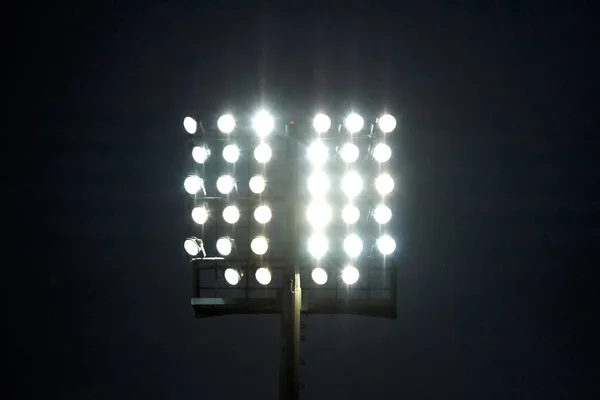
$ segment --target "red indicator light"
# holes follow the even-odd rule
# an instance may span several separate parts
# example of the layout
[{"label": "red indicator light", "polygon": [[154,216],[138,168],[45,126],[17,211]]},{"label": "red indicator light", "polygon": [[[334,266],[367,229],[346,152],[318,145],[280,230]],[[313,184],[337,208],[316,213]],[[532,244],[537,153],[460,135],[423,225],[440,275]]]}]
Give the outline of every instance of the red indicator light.
[{"label": "red indicator light", "polygon": [[295,124],[295,123],[292,119],[290,122],[291,125]]}]

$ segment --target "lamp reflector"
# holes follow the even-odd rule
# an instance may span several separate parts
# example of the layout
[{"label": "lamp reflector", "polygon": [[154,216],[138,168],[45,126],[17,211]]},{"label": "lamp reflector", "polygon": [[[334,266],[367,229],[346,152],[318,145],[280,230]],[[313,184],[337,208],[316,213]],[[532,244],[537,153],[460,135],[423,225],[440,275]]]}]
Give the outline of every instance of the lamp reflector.
[{"label": "lamp reflector", "polygon": [[272,277],[271,273],[268,268],[263,267],[261,267],[257,269],[255,273],[255,277],[258,283],[262,285],[268,285],[271,281]]},{"label": "lamp reflector", "polygon": [[227,134],[231,133],[234,129],[236,124],[233,116],[229,114],[225,114],[220,117],[217,122],[217,126],[219,130],[223,133]]},{"label": "lamp reflector", "polygon": [[233,178],[229,175],[223,175],[218,178],[216,183],[217,189],[220,193],[225,194],[229,194],[233,189],[235,185],[235,182]]},{"label": "lamp reflector", "polygon": [[392,217],[392,213],[391,209],[387,206],[383,204],[380,204],[375,208],[373,212],[373,216],[375,220],[378,224],[384,224],[388,223],[391,219]]},{"label": "lamp reflector", "polygon": [[323,257],[327,253],[328,249],[328,239],[324,234],[320,233],[316,233],[309,237],[307,246],[309,254],[314,258],[319,259]]},{"label": "lamp reflector", "polygon": [[347,265],[342,271],[342,281],[348,285],[352,285],[355,284],[358,280],[360,275],[358,270],[355,266]]},{"label": "lamp reflector", "polygon": [[385,133],[389,133],[393,131],[396,127],[396,120],[393,116],[389,114],[385,114],[378,119],[378,125],[381,131]]},{"label": "lamp reflector", "polygon": [[379,143],[374,147],[372,152],[373,156],[374,159],[378,162],[383,163],[388,161],[391,157],[392,153],[391,149],[387,144],[383,143]]},{"label": "lamp reflector", "polygon": [[355,234],[351,234],[344,239],[343,246],[345,251],[349,257],[354,258],[358,257],[362,251],[363,245],[362,241],[359,236]]},{"label": "lamp reflector", "polygon": [[266,186],[266,183],[265,178],[259,175],[255,175],[250,179],[249,183],[249,187],[252,192],[256,194],[260,194],[265,190]]},{"label": "lamp reflector", "polygon": [[347,224],[353,224],[357,222],[360,217],[360,213],[359,209],[355,206],[351,204],[347,204],[342,210],[342,220]]},{"label": "lamp reflector", "polygon": [[192,211],[191,216],[194,222],[201,225],[205,223],[206,223],[207,219],[208,219],[209,213],[208,209],[204,206],[197,206],[199,207],[195,207]]},{"label": "lamp reflector", "polygon": [[328,156],[328,148],[323,142],[319,141],[314,141],[308,148],[307,156],[309,160],[314,167],[318,167],[323,166],[327,162]]},{"label": "lamp reflector", "polygon": [[343,161],[347,163],[351,163],[356,161],[358,159],[359,155],[359,149],[355,144],[351,143],[345,143],[342,147],[340,151],[340,155]]},{"label": "lamp reflector", "polygon": [[389,174],[385,173],[378,176],[375,180],[375,187],[377,191],[380,195],[384,196],[392,192],[394,188],[394,181]]},{"label": "lamp reflector", "polygon": [[227,237],[222,237],[217,240],[216,245],[217,251],[223,256],[227,256],[231,254],[233,247],[233,242],[231,238]]},{"label": "lamp reflector", "polygon": [[256,236],[251,242],[251,249],[255,254],[260,255],[264,255],[268,250],[268,242],[265,236]]},{"label": "lamp reflector", "polygon": [[327,115],[320,113],[321,114],[317,114],[313,120],[313,126],[315,130],[318,134],[322,134],[327,132],[330,129],[331,125],[331,120]]},{"label": "lamp reflector", "polygon": [[364,126],[364,122],[363,118],[359,115],[355,113],[352,113],[346,118],[345,123],[346,129],[347,129],[349,133],[353,134],[358,132],[362,130]]},{"label": "lamp reflector", "polygon": [[394,239],[390,236],[388,235],[383,235],[377,240],[376,244],[379,251],[384,255],[388,255],[394,252],[396,248],[396,243]]},{"label": "lamp reflector", "polygon": [[254,156],[256,160],[260,163],[266,163],[271,159],[272,155],[272,150],[270,146],[264,143],[260,143],[255,149],[254,152]]},{"label": "lamp reflector", "polygon": [[237,162],[240,156],[240,150],[237,145],[233,144],[231,144],[224,147],[222,153],[224,159],[229,163],[233,163]]},{"label": "lamp reflector", "polygon": [[359,195],[363,187],[363,183],[362,179],[359,174],[355,171],[350,171],[342,178],[341,185],[342,190],[346,195],[347,197],[351,199]]},{"label": "lamp reflector", "polygon": [[311,276],[314,282],[318,285],[322,285],[326,283],[328,278],[328,274],[327,273],[323,268],[317,267],[318,268],[314,268],[311,274]]},{"label": "lamp reflector", "polygon": [[265,205],[260,205],[262,206],[257,207],[254,212],[254,216],[257,222],[261,224],[265,224],[269,222],[272,217],[272,213],[271,208]]},{"label": "lamp reflector", "polygon": [[206,147],[200,146],[195,146],[192,151],[192,156],[195,162],[199,164],[204,164],[207,159],[210,153],[208,149]]},{"label": "lamp reflector", "polygon": [[183,123],[184,128],[189,134],[193,134],[196,133],[197,129],[197,123],[195,119],[189,116],[184,118]]},{"label": "lamp reflector", "polygon": [[222,214],[223,218],[227,223],[234,224],[239,220],[240,216],[240,212],[238,208],[238,207],[231,205],[224,208]]},{"label": "lamp reflector", "polygon": [[271,133],[274,127],[274,121],[270,114],[264,110],[258,112],[254,117],[252,122],[252,126],[256,134],[261,137],[264,137]]},{"label": "lamp reflector", "polygon": [[237,285],[240,281],[241,277],[240,273],[236,270],[232,268],[227,268],[224,273],[224,277],[228,284],[232,285],[233,286]]},{"label": "lamp reflector", "polygon": [[196,175],[192,175],[187,177],[184,181],[184,189],[190,194],[196,194],[203,186],[203,180],[197,176]]}]

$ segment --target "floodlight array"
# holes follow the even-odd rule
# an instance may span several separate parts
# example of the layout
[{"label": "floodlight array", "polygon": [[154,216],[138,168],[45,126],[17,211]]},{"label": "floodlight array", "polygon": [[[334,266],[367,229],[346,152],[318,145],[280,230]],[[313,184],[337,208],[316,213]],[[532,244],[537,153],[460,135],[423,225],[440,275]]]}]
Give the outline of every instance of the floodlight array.
[{"label": "floodlight array", "polygon": [[[350,112],[335,131],[332,127],[331,118],[323,113],[315,115],[312,126],[314,134],[307,148],[307,159],[310,166],[306,186],[307,200],[305,208],[307,225],[309,230],[306,245],[307,252],[313,260],[314,268],[311,276],[315,284],[321,285],[327,281],[328,266],[333,264],[329,260],[342,254],[341,279],[348,285],[354,285],[360,278],[359,263],[360,257],[371,257],[374,252],[384,257],[394,253],[396,245],[395,240],[385,231],[392,218],[392,212],[387,200],[394,190],[395,183],[387,168],[392,156],[392,150],[385,137],[396,129],[396,118],[386,113],[371,124],[357,112]],[[368,229],[368,224],[372,225],[377,233],[371,238],[363,232]]]},{"label": "floodlight array", "polygon": [[[193,206],[190,217],[194,223],[203,227],[219,217],[234,230],[233,226],[239,222],[244,212],[237,205],[235,199],[238,193],[239,178],[236,173],[236,164],[242,160],[250,158],[241,144],[240,127],[235,117],[231,114],[224,114],[216,120],[217,137],[215,141],[221,143],[219,148],[202,143],[194,146],[191,152],[192,159],[199,173],[191,174],[184,179],[184,190],[192,196]],[[269,252],[269,240],[266,235],[265,225],[269,224],[273,217],[273,211],[269,205],[262,201],[262,195],[267,190],[268,182],[265,176],[265,165],[273,158],[273,151],[267,139],[275,127],[274,120],[266,110],[258,111],[247,123],[256,137],[256,144],[250,153],[259,173],[248,178],[249,195],[254,197],[254,207],[249,212],[259,232],[256,236],[249,239],[249,250],[260,258]],[[210,254],[212,249],[223,259],[234,255],[236,251],[235,239],[227,235],[219,235],[214,245],[214,249],[206,248]],[[184,248],[191,258],[201,258],[206,256],[202,239],[193,238],[185,241]],[[220,163],[226,170],[224,174],[210,178],[215,171],[205,171],[211,167],[206,165],[215,154],[220,155]],[[203,125],[190,117],[185,117],[183,125],[188,134],[195,134],[200,130],[204,133]],[[235,272],[229,270],[227,282],[235,282]],[[261,282],[267,281],[264,270],[261,274]],[[202,243],[202,251],[199,251],[198,243]]]},{"label": "floodlight array", "polygon": [[[306,202],[302,202],[308,229],[304,248],[312,261],[311,278],[316,285],[327,283],[332,264],[341,266],[340,277],[348,286],[357,283],[360,278],[361,259],[380,254],[384,259],[396,250],[396,241],[387,231],[393,216],[388,200],[395,189],[395,182],[388,167],[393,154],[386,139],[396,128],[396,118],[386,113],[372,122],[354,111],[341,120],[322,113],[315,115],[311,125],[312,134],[306,152],[309,169],[305,184]],[[203,226],[215,218],[220,218],[232,227],[239,222],[243,213],[232,199],[239,189],[235,166],[239,161],[252,158],[261,172],[250,177],[248,181],[249,196],[256,196],[255,208],[248,211],[259,231],[258,235],[249,238],[249,250],[259,259],[268,254],[270,241],[264,228],[273,219],[273,209],[261,200],[269,185],[265,175],[265,167],[273,158],[273,151],[267,139],[275,127],[274,119],[265,111],[260,111],[242,125],[251,127],[258,143],[251,149],[241,148],[236,136],[240,127],[232,114],[225,114],[217,119],[216,126],[226,145],[218,149],[203,144],[193,147],[191,156],[195,164],[203,168],[215,154],[219,155],[228,171],[210,182],[209,175],[192,174],[184,179],[184,189],[195,199],[191,215],[193,223]],[[236,253],[235,240],[230,236],[219,236],[215,244],[216,253],[224,260]],[[200,238],[190,237],[184,243],[184,249],[192,259],[206,257],[204,242]],[[260,285],[268,285],[272,278],[269,268],[261,264],[255,271],[254,278]],[[242,280],[243,272],[228,267],[223,274],[228,284],[235,286]],[[204,132],[204,127],[191,117],[185,117],[183,125],[188,134],[196,134],[199,129]],[[207,192],[214,193],[225,204],[222,209],[216,208],[208,201]]]}]

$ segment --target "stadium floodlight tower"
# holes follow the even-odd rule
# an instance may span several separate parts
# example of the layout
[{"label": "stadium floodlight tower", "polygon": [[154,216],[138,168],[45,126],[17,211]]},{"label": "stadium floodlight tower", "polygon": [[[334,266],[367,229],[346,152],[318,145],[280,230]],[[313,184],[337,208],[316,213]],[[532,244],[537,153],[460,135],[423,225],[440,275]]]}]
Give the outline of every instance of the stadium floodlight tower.
[{"label": "stadium floodlight tower", "polygon": [[393,219],[392,200],[395,189],[390,134],[396,129],[396,119],[388,113],[368,120],[354,111],[336,117],[322,113],[292,119],[276,119],[265,109],[252,114],[237,116],[229,113],[201,122],[187,116],[183,123],[191,143],[183,188],[189,198],[189,221],[191,236],[184,240],[183,246],[192,267],[192,305],[198,318],[236,314],[281,314],[282,352],[280,378],[280,399],[298,399],[299,371],[300,314],[352,314],[396,319],[396,241],[390,227]]}]

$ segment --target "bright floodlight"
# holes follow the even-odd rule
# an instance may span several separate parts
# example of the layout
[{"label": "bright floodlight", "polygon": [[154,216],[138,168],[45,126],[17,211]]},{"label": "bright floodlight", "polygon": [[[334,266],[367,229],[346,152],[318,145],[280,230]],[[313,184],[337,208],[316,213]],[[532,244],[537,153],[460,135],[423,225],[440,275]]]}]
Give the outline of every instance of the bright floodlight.
[{"label": "bright floodlight", "polygon": [[198,224],[202,224],[206,223],[207,219],[208,219],[209,213],[208,209],[204,206],[197,206],[199,207],[195,207],[192,211],[191,216],[194,222]]},{"label": "bright floodlight", "polygon": [[318,268],[314,268],[311,274],[311,276],[313,280],[316,284],[321,285],[325,284],[327,281],[328,277],[327,273],[323,268],[317,267]]},{"label": "bright floodlight", "polygon": [[316,233],[311,236],[308,240],[308,244],[307,248],[310,255],[317,259],[321,258],[327,253],[328,249],[328,240],[324,234],[320,233]]},{"label": "bright floodlight", "polygon": [[260,143],[255,149],[254,152],[254,156],[256,160],[260,163],[266,163],[271,159],[272,155],[272,151],[270,146],[264,143]]},{"label": "bright floodlight", "polygon": [[265,178],[259,175],[255,175],[250,179],[249,183],[249,187],[252,192],[256,194],[260,194],[265,190],[266,186],[266,183]]},{"label": "bright floodlight", "polygon": [[237,223],[240,217],[240,213],[239,208],[233,205],[231,205],[224,208],[222,213],[223,217],[224,220],[228,223],[232,224]]},{"label": "bright floodlight", "polygon": [[360,216],[360,212],[358,208],[355,206],[351,204],[345,206],[342,210],[342,217],[343,221],[347,224],[353,224],[357,222]]},{"label": "bright floodlight", "polygon": [[254,117],[252,122],[252,126],[258,136],[263,137],[268,135],[273,130],[274,126],[274,121],[268,112],[264,111],[259,111]]},{"label": "bright floodlight", "polygon": [[202,164],[206,161],[210,153],[208,149],[205,147],[197,146],[193,148],[192,152],[192,156],[195,162]]},{"label": "bright floodlight", "polygon": [[388,161],[391,157],[392,153],[391,149],[387,144],[383,143],[379,143],[374,147],[372,152],[373,156],[374,159],[378,162],[382,163]]},{"label": "bright floodlight", "polygon": [[320,167],[326,163],[328,156],[328,150],[324,143],[320,141],[315,141],[308,147],[308,158],[312,165],[316,167]]},{"label": "bright floodlight", "polygon": [[233,242],[231,238],[227,237],[222,237],[217,240],[216,245],[217,251],[223,256],[227,256],[231,254],[233,247]]},{"label": "bright floodlight", "polygon": [[326,115],[321,113],[317,115],[316,115],[314,119],[313,120],[313,126],[316,132],[320,134],[325,133],[330,129],[331,125],[331,119]]},{"label": "bright floodlight", "polygon": [[350,198],[354,198],[362,191],[363,185],[362,179],[358,173],[354,171],[350,171],[342,178],[341,187],[343,192]]},{"label": "bright floodlight", "polygon": [[317,200],[310,203],[307,209],[306,217],[309,223],[316,229],[321,229],[326,227],[330,222],[332,217],[331,214],[331,208],[326,202],[321,200]]},{"label": "bright floodlight", "polygon": [[223,175],[218,178],[216,183],[217,189],[220,193],[225,194],[229,194],[233,189],[235,185],[235,182],[233,178],[229,175]]},{"label": "bright floodlight", "polygon": [[363,245],[362,241],[359,236],[355,234],[351,234],[344,239],[343,245],[344,249],[349,257],[354,258],[358,257],[362,250]]},{"label": "bright floodlight", "polygon": [[193,257],[197,256],[200,252],[204,252],[202,240],[195,237],[189,237],[191,238],[187,238],[184,242],[184,249],[188,255]]},{"label": "bright floodlight", "polygon": [[255,254],[259,255],[263,255],[267,252],[268,248],[268,242],[265,236],[256,236],[251,242],[251,249]]},{"label": "bright floodlight", "polygon": [[255,273],[255,277],[258,283],[262,285],[268,285],[271,281],[272,277],[270,272],[267,268],[263,267],[257,269]]},{"label": "bright floodlight", "polygon": [[387,206],[383,204],[379,204],[375,209],[373,213],[374,218],[378,224],[385,224],[389,222],[390,221],[392,217],[392,213],[391,209]]},{"label": "bright floodlight", "polygon": [[379,251],[384,255],[388,255],[394,252],[394,251],[396,247],[396,243],[394,239],[390,236],[388,235],[384,235],[377,239],[377,240],[376,244]]},{"label": "bright floodlight", "polygon": [[184,181],[184,189],[190,194],[195,194],[202,189],[203,185],[203,180],[196,175],[192,175],[187,177]]},{"label": "bright floodlight", "polygon": [[262,206],[257,207],[254,212],[254,216],[257,222],[262,224],[266,224],[270,221],[272,217],[272,213],[270,208],[266,205],[262,205]]},{"label": "bright floodlight", "polygon": [[395,129],[396,125],[396,120],[393,116],[389,114],[385,114],[378,119],[378,125],[382,132],[386,133],[390,133],[391,132]]},{"label": "bright floodlight", "polygon": [[196,120],[189,116],[184,118],[183,124],[184,128],[188,133],[193,134],[197,131],[197,124]]},{"label": "bright floodlight", "polygon": [[346,129],[347,129],[349,133],[353,134],[358,132],[362,130],[364,126],[364,122],[363,118],[359,115],[355,113],[351,113],[346,119],[345,122]]},{"label": "bright floodlight", "polygon": [[358,281],[359,277],[359,272],[357,268],[353,266],[347,265],[342,271],[342,281],[348,285],[352,285],[356,283]]},{"label": "bright floodlight", "polygon": [[359,156],[359,149],[355,144],[351,143],[347,143],[342,146],[342,147],[340,151],[340,155],[343,161],[347,163],[351,163],[357,160]]},{"label": "bright floodlight", "polygon": [[329,179],[326,173],[322,171],[315,171],[309,176],[308,181],[308,191],[314,196],[322,196],[326,194],[329,189],[330,185]]},{"label": "bright floodlight", "polygon": [[377,191],[383,196],[384,196],[392,192],[394,188],[394,181],[389,174],[385,173],[378,176],[375,180],[375,187]]},{"label": "bright floodlight", "polygon": [[219,130],[223,133],[227,134],[231,133],[234,129],[236,124],[233,116],[229,114],[225,114],[220,117],[217,122],[217,126]]},{"label": "bright floodlight", "polygon": [[232,268],[227,268],[224,273],[224,277],[228,284],[232,285],[233,286],[237,285],[241,279],[241,277],[240,273],[236,270]]},{"label": "bright floodlight", "polygon": [[233,144],[232,144],[225,146],[222,152],[223,157],[226,161],[230,163],[234,163],[237,162],[240,156],[240,150],[237,145]]}]

